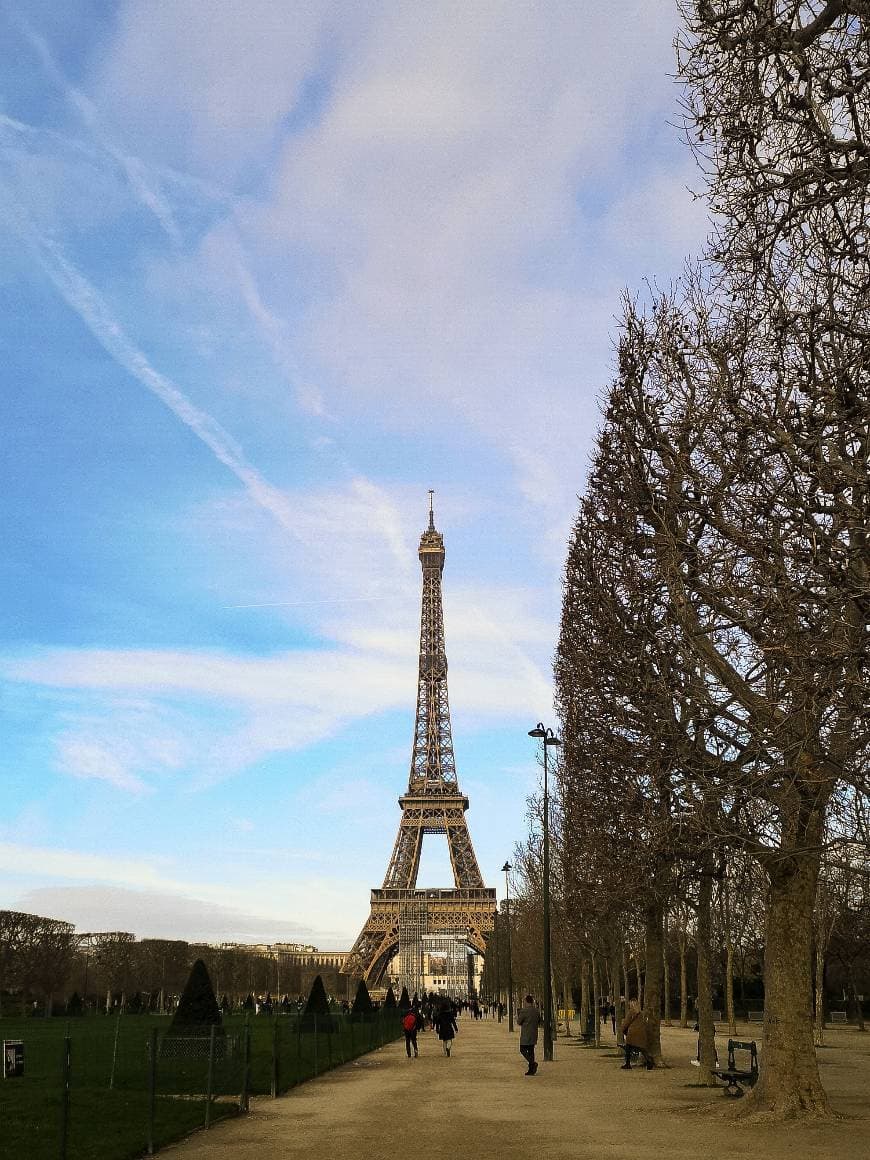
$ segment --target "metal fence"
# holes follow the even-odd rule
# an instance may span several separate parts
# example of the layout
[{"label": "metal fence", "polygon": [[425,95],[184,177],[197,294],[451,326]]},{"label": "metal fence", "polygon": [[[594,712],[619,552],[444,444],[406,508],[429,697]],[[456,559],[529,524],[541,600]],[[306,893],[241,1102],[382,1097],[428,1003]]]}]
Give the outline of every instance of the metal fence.
[{"label": "metal fence", "polygon": [[39,1160],[122,1160],[155,1153],[164,1145],[220,1119],[247,1111],[249,1095],[279,1095],[301,1082],[401,1037],[400,1017],[396,1011],[382,1011],[370,1016],[277,1014],[273,1016],[231,1017],[212,1033],[201,1036],[169,1036],[169,1017],[152,1016],[90,1017],[73,1020],[0,1020],[0,1039],[23,1042],[24,1074],[0,1079],[0,1117],[3,1157]]}]

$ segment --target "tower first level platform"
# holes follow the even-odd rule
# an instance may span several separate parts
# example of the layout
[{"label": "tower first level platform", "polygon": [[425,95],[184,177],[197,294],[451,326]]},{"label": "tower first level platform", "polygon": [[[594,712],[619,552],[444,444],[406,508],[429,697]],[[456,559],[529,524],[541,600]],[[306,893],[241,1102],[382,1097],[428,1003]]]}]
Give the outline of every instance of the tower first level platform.
[{"label": "tower first level platform", "polygon": [[[438,888],[416,889],[381,888],[371,890],[370,914],[365,926],[353,949],[356,970],[374,985],[383,977],[387,964],[399,953],[401,945],[408,941],[408,935],[413,933],[415,943],[421,938],[436,936],[451,936],[464,939],[477,954],[486,954],[486,936],[492,932],[496,905],[495,888],[478,887],[474,888]],[[353,969],[348,961],[343,970]]]}]

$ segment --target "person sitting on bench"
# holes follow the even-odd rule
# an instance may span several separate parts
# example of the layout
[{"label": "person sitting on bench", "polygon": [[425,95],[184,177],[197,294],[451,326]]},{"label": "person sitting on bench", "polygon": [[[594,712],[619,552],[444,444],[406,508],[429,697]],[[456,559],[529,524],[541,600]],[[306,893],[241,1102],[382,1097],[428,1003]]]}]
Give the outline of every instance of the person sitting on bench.
[{"label": "person sitting on bench", "polygon": [[647,1050],[647,1034],[645,1020],[636,999],[632,999],[629,1003],[628,1012],[622,1024],[622,1031],[624,1039],[625,1062],[621,1068],[625,1070],[631,1070],[631,1054],[634,1049],[642,1055],[646,1069],[652,1069],[654,1064]]}]

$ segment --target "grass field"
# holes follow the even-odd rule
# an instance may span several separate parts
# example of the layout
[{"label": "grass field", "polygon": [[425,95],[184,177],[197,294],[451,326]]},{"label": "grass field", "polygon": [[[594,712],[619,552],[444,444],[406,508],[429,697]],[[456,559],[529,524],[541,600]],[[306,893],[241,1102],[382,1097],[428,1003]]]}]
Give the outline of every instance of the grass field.
[{"label": "grass field", "polygon": [[253,1018],[231,1017],[224,1021],[224,1035],[218,1038],[212,1068],[212,1101],[207,1100],[209,1066],[207,1044],[163,1040],[170,1019],[158,1016],[91,1017],[75,1019],[0,1019],[0,1039],[21,1039],[25,1045],[25,1076],[0,1081],[1,1155],[29,1160],[59,1160],[62,1156],[65,1036],[71,1038],[66,1160],[122,1160],[143,1155],[149,1138],[149,1044],[153,1029],[157,1034],[153,1136],[157,1148],[204,1125],[207,1105],[211,1121],[238,1113],[240,1097],[245,1087],[245,1037],[250,1036],[247,1090],[252,1094],[279,1092],[401,1035],[398,1014],[365,1022],[352,1022],[339,1014],[320,1021],[316,1032],[305,1028],[295,1014]]}]

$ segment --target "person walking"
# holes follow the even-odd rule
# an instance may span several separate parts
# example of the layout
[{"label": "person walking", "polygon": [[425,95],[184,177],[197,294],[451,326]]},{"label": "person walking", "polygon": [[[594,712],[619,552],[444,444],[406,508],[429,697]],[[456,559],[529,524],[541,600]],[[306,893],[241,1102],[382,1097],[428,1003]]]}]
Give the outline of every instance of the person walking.
[{"label": "person walking", "polygon": [[637,1000],[632,998],[629,1003],[628,1012],[621,1026],[624,1039],[625,1062],[621,1068],[625,1070],[631,1070],[631,1056],[633,1050],[637,1050],[643,1058],[646,1069],[653,1069],[654,1064],[647,1050],[647,1038],[646,1023]]},{"label": "person walking", "polygon": [[414,1058],[418,1056],[417,1032],[420,1025],[420,1018],[416,1010],[412,1008],[403,1016],[402,1025],[405,1036],[406,1052],[409,1059],[412,1057],[412,1047]]},{"label": "person walking", "polygon": [[450,1057],[453,1040],[458,1031],[455,1010],[452,1003],[446,1001],[439,1010],[436,1016],[435,1025],[446,1056]]},{"label": "person walking", "polygon": [[535,1048],[538,1038],[538,1032],[541,1021],[541,1015],[531,995],[526,995],[524,1005],[517,1013],[516,1020],[520,1028],[519,1051],[527,1061],[528,1067],[525,1075],[535,1075],[538,1069],[538,1064],[535,1059]]}]

